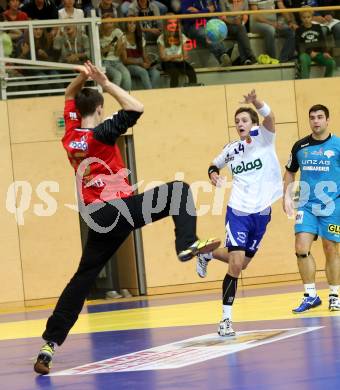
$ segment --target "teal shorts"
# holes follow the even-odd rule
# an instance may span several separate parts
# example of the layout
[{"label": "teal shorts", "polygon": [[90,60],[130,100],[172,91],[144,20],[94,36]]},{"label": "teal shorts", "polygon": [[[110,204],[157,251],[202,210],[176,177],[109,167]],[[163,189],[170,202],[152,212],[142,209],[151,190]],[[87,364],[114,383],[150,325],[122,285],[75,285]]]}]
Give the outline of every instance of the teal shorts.
[{"label": "teal shorts", "polygon": [[298,208],[297,214],[295,220],[295,233],[300,233],[302,232],[314,234],[328,240],[336,242],[340,242],[340,198],[337,198],[334,202],[334,209],[330,214],[329,212],[322,216],[322,212],[320,213],[313,212],[312,208],[308,204],[302,207]]}]

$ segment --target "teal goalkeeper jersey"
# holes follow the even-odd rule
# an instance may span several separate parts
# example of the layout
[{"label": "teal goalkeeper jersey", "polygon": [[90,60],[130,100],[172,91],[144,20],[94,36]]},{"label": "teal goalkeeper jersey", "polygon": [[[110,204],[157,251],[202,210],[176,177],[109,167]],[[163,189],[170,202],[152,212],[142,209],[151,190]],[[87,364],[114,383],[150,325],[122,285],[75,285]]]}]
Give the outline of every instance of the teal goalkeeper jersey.
[{"label": "teal goalkeeper jersey", "polygon": [[290,158],[286,166],[287,170],[294,173],[300,169],[301,173],[300,184],[300,192],[299,203],[303,202],[307,205],[320,204],[326,205],[330,202],[335,200],[340,197],[340,137],[330,134],[328,138],[322,141],[316,140],[310,135],[296,142],[292,149]]}]

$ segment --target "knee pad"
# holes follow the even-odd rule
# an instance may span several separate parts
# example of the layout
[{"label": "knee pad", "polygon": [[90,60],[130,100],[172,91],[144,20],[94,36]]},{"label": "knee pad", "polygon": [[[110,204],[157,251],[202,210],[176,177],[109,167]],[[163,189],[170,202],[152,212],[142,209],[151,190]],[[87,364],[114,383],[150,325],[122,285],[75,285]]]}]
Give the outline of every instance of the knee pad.
[{"label": "knee pad", "polygon": [[307,258],[310,254],[310,252],[308,252],[304,254],[296,253],[295,252],[297,259],[303,259]]}]

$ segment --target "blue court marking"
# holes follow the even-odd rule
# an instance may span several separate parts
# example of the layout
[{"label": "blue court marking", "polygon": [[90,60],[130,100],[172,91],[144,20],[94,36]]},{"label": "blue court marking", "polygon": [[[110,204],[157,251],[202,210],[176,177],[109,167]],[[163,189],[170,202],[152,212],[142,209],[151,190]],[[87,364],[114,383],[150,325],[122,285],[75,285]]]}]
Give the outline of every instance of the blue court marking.
[{"label": "blue court marking", "polygon": [[[41,344],[40,338],[4,341],[0,342],[0,366],[1,388],[11,390],[51,389],[94,390],[112,389],[125,390],[161,390],[187,389],[206,390],[210,388],[216,390],[324,390],[340,388],[340,317],[324,317],[320,318],[300,318],[288,320],[235,323],[236,330],[249,330],[283,328],[310,326],[323,326],[324,328],[234,354],[178,369],[169,370],[128,372],[52,377],[38,377],[31,371],[35,355]],[[105,359],[217,331],[215,325],[200,326],[148,329],[95,333],[88,335],[70,335],[66,342],[56,353],[53,368],[54,372]]]}]

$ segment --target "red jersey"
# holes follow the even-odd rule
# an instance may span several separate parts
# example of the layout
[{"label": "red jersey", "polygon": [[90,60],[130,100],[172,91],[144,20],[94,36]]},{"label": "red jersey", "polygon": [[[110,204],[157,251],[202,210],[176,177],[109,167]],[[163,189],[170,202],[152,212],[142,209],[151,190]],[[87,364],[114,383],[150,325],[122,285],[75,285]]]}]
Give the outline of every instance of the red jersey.
[{"label": "red jersey", "polygon": [[[62,140],[63,146],[67,152],[68,158],[76,173],[77,184],[78,192],[82,201],[86,204],[108,201],[118,198],[122,198],[130,196],[133,192],[127,178],[128,172],[126,169],[119,149],[115,142],[116,138],[123,133],[137,121],[131,121],[131,114],[139,117],[142,113],[138,113],[122,110],[107,119],[97,127],[93,129],[81,128],[81,119],[75,105],[75,100],[66,100],[64,110],[65,130],[65,134]],[[85,164],[78,170],[79,165],[83,162]],[[107,143],[102,141],[107,139]]]},{"label": "red jersey", "polygon": [[13,18],[9,10],[7,10],[3,12],[3,14],[4,18],[8,21],[24,21],[29,20],[28,15],[24,12],[19,10],[15,17]]}]

